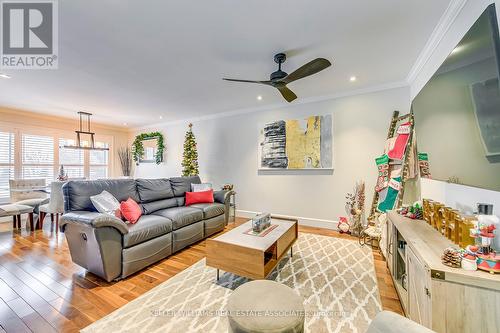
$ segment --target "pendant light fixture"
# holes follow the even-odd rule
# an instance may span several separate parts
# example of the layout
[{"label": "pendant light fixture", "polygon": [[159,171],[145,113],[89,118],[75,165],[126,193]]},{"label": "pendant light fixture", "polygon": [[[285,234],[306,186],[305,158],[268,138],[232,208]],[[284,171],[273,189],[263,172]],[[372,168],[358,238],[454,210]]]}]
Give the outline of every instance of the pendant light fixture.
[{"label": "pendant light fixture", "polygon": [[[95,132],[91,132],[91,123],[90,119],[93,114],[81,111],[78,112],[79,118],[79,130],[75,130],[76,136],[76,145],[64,145],[63,148],[72,149],[92,150],[105,151],[109,151],[109,148],[101,147],[96,147],[94,138]],[[81,139],[81,134],[90,136],[90,146],[83,145]],[[83,130],[83,123],[85,120],[87,123],[87,130]]]}]

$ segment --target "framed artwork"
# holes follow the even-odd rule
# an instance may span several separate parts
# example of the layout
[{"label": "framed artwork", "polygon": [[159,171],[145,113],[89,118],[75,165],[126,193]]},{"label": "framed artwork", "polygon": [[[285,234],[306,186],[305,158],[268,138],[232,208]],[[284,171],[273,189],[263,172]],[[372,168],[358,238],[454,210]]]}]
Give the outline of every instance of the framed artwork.
[{"label": "framed artwork", "polygon": [[266,124],[261,128],[258,151],[259,170],[288,169],[292,170],[325,169],[333,169],[332,119],[332,115],[323,115],[321,116],[310,116],[304,119],[279,120]]}]

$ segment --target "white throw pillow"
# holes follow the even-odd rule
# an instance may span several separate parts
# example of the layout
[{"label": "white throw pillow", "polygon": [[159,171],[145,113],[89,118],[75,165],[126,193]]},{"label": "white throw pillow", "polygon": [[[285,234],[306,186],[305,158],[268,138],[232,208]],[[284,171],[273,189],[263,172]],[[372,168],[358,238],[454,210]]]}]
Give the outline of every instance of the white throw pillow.
[{"label": "white throw pillow", "polygon": [[212,189],[212,184],[210,183],[202,183],[200,184],[191,184],[191,191],[194,192],[198,192],[207,191]]},{"label": "white throw pillow", "polygon": [[120,204],[116,198],[113,195],[106,191],[102,191],[100,194],[90,197],[91,201],[98,212],[112,215],[116,216],[115,212],[120,209]]}]

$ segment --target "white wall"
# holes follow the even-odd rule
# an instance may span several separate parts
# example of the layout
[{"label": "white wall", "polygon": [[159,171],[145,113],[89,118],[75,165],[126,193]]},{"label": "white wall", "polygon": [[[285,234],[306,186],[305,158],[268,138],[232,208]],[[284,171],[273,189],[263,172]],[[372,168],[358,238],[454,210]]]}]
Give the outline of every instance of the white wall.
[{"label": "white wall", "polygon": [[[372,93],[312,103],[298,105],[195,122],[193,129],[197,139],[201,180],[214,183],[217,187],[225,183],[233,183],[237,192],[237,204],[239,210],[252,212],[267,211],[276,214],[299,217],[301,222],[329,227],[334,227],[334,221],[344,214],[345,194],[351,191],[356,181],[360,179],[365,180],[367,185],[367,208],[370,204],[377,175],[374,158],[382,153],[392,112],[397,109],[406,114],[409,109],[409,88],[399,88]],[[333,114],[334,152],[334,171],[299,171],[293,172],[287,171],[264,173],[258,173],[257,149],[260,127],[267,122],[280,119],[291,119],[324,114]],[[160,165],[142,164],[136,168],[135,176],[146,178],[180,176],[184,136],[187,127],[186,123],[160,126],[142,130],[136,133],[159,130],[164,134],[166,141],[166,151],[165,162]]]},{"label": "white wall", "polygon": [[500,216],[500,192],[493,191],[479,188],[450,183],[429,179],[421,179],[421,188],[422,198],[430,198],[435,201],[437,201],[454,208],[466,214],[471,214],[477,210],[477,203],[484,203],[493,204],[493,214],[499,216]]}]

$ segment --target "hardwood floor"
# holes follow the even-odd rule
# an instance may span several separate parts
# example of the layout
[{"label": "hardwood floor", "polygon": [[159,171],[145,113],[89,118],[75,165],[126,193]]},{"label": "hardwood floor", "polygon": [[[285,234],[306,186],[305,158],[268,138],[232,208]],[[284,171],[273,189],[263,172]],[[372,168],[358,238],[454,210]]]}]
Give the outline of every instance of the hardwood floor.
[{"label": "hardwood floor", "polygon": [[[26,230],[24,218],[21,231],[12,231],[12,223],[0,223],[0,332],[75,332],[108,314],[156,286],[205,257],[205,241],[200,242],[169,257],[119,282],[109,283],[86,271],[72,262],[63,233],[56,233],[50,219],[46,219],[43,230],[38,230],[32,233]],[[402,314],[402,309],[384,260],[378,251],[373,251],[376,272],[383,308]],[[343,238],[353,238],[330,230],[301,226],[298,231]],[[227,230],[245,221],[239,217],[235,223],[230,223]]]}]

